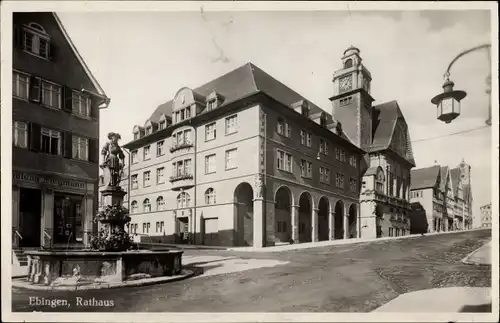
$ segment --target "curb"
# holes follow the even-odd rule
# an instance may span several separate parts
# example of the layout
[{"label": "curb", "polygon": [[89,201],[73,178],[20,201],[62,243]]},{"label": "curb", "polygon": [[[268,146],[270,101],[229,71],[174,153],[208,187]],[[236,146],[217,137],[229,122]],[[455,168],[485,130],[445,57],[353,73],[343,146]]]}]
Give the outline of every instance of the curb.
[{"label": "curb", "polygon": [[475,255],[479,250],[488,244],[491,243],[491,240],[487,242],[480,247],[473,251],[461,260],[461,262],[468,265],[483,266],[491,266],[491,264],[482,263],[478,262],[470,261],[469,259]]},{"label": "curb", "polygon": [[90,290],[111,289],[129,287],[147,286],[151,285],[167,283],[174,282],[190,278],[195,275],[195,271],[187,269],[183,269],[184,274],[175,276],[160,277],[143,279],[113,284],[85,285],[79,286],[54,286],[32,285],[26,282],[22,281],[12,281],[12,287],[28,290],[60,291],[77,291]]},{"label": "curb", "polygon": [[310,242],[294,244],[288,244],[281,246],[272,246],[260,248],[246,247],[236,247],[228,248],[227,251],[240,252],[247,252],[270,253],[284,252],[297,250],[332,246],[356,244],[362,243],[379,242],[393,240],[409,239],[413,238],[451,234],[455,234],[485,230],[483,229],[471,229],[471,230],[439,232],[420,234],[414,234],[396,237],[388,237],[364,239],[362,238],[340,239],[336,240],[329,240],[314,242]]}]

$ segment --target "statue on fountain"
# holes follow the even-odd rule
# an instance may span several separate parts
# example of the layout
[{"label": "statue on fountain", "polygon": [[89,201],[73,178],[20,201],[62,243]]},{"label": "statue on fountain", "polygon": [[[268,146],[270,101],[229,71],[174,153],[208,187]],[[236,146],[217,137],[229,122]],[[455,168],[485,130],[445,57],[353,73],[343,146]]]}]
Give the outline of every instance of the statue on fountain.
[{"label": "statue on fountain", "polygon": [[113,187],[119,187],[122,175],[123,175],[124,161],[125,156],[121,148],[118,143],[121,138],[120,134],[112,132],[108,134],[109,141],[104,145],[101,151],[101,154],[104,158],[103,162],[100,166],[103,170],[105,172],[104,177],[107,181],[106,185]]}]

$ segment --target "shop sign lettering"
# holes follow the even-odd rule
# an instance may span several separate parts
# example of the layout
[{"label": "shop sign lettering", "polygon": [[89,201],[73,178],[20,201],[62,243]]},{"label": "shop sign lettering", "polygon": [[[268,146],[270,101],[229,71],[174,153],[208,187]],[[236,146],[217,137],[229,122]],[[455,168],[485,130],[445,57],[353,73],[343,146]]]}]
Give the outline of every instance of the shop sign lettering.
[{"label": "shop sign lettering", "polygon": [[13,172],[13,178],[14,180],[31,182],[37,184],[43,184],[60,187],[80,189],[85,189],[86,187],[85,182],[78,182],[66,180],[51,179],[38,176],[31,174],[24,173],[18,172]]}]

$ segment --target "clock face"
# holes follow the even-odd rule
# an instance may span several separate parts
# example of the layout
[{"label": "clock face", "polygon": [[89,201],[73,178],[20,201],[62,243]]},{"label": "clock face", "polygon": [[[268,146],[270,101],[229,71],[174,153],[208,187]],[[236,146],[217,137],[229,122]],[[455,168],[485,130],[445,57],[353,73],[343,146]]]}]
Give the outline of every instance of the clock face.
[{"label": "clock face", "polygon": [[352,85],[352,76],[350,75],[345,77],[344,77],[339,80],[339,84],[340,88],[341,91],[345,91],[351,89]]}]

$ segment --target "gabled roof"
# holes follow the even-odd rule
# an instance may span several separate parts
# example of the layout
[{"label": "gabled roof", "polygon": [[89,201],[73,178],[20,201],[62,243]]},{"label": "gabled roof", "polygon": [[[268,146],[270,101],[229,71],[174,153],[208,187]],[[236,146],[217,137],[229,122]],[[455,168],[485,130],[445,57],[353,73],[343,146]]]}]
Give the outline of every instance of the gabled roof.
[{"label": "gabled roof", "polygon": [[382,150],[388,148],[390,144],[398,118],[403,116],[401,111],[396,101],[392,101],[383,103],[373,107],[373,139],[372,143],[369,148],[370,151]]},{"label": "gabled roof", "polygon": [[432,165],[434,166],[424,168],[414,169],[411,170],[411,180],[410,189],[413,190],[429,188],[435,187],[438,183],[437,184],[438,177],[440,173],[440,165]]},{"label": "gabled roof", "polygon": [[[389,148],[396,132],[395,130],[399,120],[406,123],[402,112],[396,100],[380,104],[373,107],[372,132],[373,137],[370,145],[362,148],[369,152],[375,152],[385,150]],[[415,166],[415,164],[412,151],[411,142],[409,138],[409,134],[407,131],[406,136],[407,134],[408,153],[409,157],[401,156],[406,159]]]},{"label": "gabled roof", "polygon": [[447,182],[447,177],[449,169],[449,167],[447,166],[443,166],[440,168],[441,176],[441,180],[442,178],[440,185],[440,190],[444,192]]},{"label": "gabled roof", "polygon": [[107,97],[104,91],[100,85],[97,80],[93,75],[75,46],[57,14],[56,13],[52,13],[55,20],[62,33],[77,59],[94,86],[100,96]]},{"label": "gabled roof", "polygon": [[460,180],[460,169],[458,168],[454,168],[450,170],[450,176],[452,184],[452,188],[455,195],[458,193],[459,184]]},{"label": "gabled roof", "polygon": [[[308,100],[310,109],[310,117],[322,113],[326,114],[327,121],[333,120],[332,115],[323,110],[316,105],[251,63],[246,64],[227,73],[205,84],[193,89],[194,92],[205,97],[209,95],[214,91],[218,94],[224,97],[224,105],[234,102],[250,95],[262,92],[266,94],[282,104],[291,108],[292,104],[302,100]],[[173,99],[167,102],[158,106],[148,120],[158,121],[162,113],[168,116],[172,116],[172,111]],[[351,142],[343,133],[342,138]]]}]

